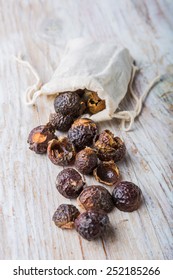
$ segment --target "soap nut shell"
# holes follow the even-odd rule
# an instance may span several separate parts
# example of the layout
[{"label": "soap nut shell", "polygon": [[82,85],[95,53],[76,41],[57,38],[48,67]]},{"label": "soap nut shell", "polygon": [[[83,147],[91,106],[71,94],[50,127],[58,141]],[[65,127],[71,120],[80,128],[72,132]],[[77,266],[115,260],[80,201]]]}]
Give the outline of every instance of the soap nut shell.
[{"label": "soap nut shell", "polygon": [[111,211],[114,207],[113,201],[111,195],[107,189],[99,185],[90,185],[92,186],[85,187],[78,197],[77,201],[80,207],[86,210],[99,210],[103,211],[107,213]]},{"label": "soap nut shell", "polygon": [[93,172],[94,168],[96,167],[98,163],[98,159],[96,154],[94,150],[92,148],[88,147],[86,147],[86,148],[77,153],[75,163],[75,167],[83,174],[87,175]]},{"label": "soap nut shell", "polygon": [[60,137],[57,139],[55,139],[49,142],[47,150],[47,154],[49,159],[50,159],[53,164],[61,166],[66,166],[73,163],[75,159],[75,155],[76,155],[75,149],[73,145],[69,140],[67,137]]},{"label": "soap nut shell", "polygon": [[117,183],[120,177],[120,174],[118,166],[113,162],[115,161],[110,161],[108,162],[100,162],[96,169],[94,169],[93,174],[96,180],[99,182],[109,186],[112,186]]},{"label": "soap nut shell", "polygon": [[126,212],[131,212],[136,210],[140,207],[142,199],[142,192],[140,188],[138,186],[131,182],[125,181],[123,181],[118,184],[115,187],[112,193],[113,200],[116,207],[120,210]]},{"label": "soap nut shell", "polygon": [[59,227],[63,229],[70,229],[74,227],[74,222],[77,217],[80,213],[76,207],[74,205],[70,204],[61,204],[57,209],[54,214],[52,218],[52,219],[57,227]]}]

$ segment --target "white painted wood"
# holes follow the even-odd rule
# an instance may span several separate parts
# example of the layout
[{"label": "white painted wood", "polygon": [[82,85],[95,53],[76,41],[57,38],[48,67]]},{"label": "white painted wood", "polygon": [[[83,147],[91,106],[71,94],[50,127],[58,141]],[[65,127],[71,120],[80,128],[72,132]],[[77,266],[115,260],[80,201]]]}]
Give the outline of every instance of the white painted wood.
[{"label": "white painted wood", "polygon": [[[1,159],[0,176],[1,180],[0,193],[0,259],[173,259],[173,242],[172,233],[173,229],[172,162],[172,119],[173,101],[172,97],[173,77],[173,58],[172,54],[173,34],[173,1],[153,0],[140,1],[134,0],[115,1],[111,0],[65,1],[13,1],[1,0],[0,48],[0,137],[1,141],[0,150]],[[53,98],[47,98],[39,99],[36,107],[26,107],[23,102],[25,88],[34,82],[33,76],[26,70],[12,60],[11,55],[15,55],[20,52],[34,65],[44,82],[48,81],[57,65],[66,42],[70,39],[79,36],[91,36],[95,38],[112,38],[128,47],[140,68],[140,72],[136,78],[134,87],[139,95],[143,92],[148,82],[159,73],[165,73],[163,81],[153,89],[146,101],[141,115],[135,123],[133,131],[127,133],[120,131],[116,121],[102,123],[99,128],[109,128],[124,139],[127,146],[127,155],[124,161],[119,164],[123,179],[132,181],[140,186],[144,195],[144,201],[142,207],[138,211],[131,213],[125,213],[115,210],[109,215],[112,225],[112,233],[101,240],[89,242],[79,237],[75,231],[63,230],[56,228],[51,220],[54,212],[59,204],[68,201],[57,192],[55,185],[55,177],[61,169],[54,165],[44,156],[36,155],[29,150],[26,141],[28,134],[32,128],[47,121],[49,113],[53,111]],[[129,95],[123,103],[122,108],[131,103]],[[95,183],[94,179],[86,178],[88,183]]]}]

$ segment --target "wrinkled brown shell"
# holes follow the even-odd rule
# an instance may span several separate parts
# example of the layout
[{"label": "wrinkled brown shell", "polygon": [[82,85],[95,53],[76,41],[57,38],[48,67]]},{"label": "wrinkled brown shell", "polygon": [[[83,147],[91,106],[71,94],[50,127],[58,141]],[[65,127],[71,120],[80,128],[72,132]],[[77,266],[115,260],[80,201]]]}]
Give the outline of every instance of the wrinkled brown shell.
[{"label": "wrinkled brown shell", "polygon": [[97,138],[96,140],[97,140],[94,144],[94,148],[96,149],[97,153],[99,159],[103,161],[107,161],[114,160],[114,162],[117,162],[121,160],[125,156],[126,148],[124,142],[118,137],[114,137],[114,134],[112,133],[108,130],[104,130]]},{"label": "wrinkled brown shell", "polygon": [[60,137],[57,139],[55,139],[49,142],[47,150],[47,154],[49,158],[53,164],[62,166],[66,166],[73,163],[75,158],[75,154],[76,154],[73,144],[71,143],[67,137]]},{"label": "wrinkled brown shell", "polygon": [[60,94],[55,98],[54,102],[54,106],[55,110],[56,113],[60,113],[66,116],[66,115],[71,114],[69,115],[74,115],[79,111],[80,107],[80,99],[79,95],[75,92],[65,92]]},{"label": "wrinkled brown shell", "polygon": [[113,200],[115,205],[119,210],[127,212],[131,212],[137,210],[139,207],[141,203],[142,197],[142,193],[140,188],[131,182],[123,181],[122,181],[115,187],[112,193]]},{"label": "wrinkled brown shell", "polygon": [[108,213],[109,212],[114,208],[113,200],[112,199],[111,195],[106,188],[103,187],[98,185],[93,185],[91,186],[85,187],[84,189],[79,196],[77,200],[78,200],[79,207],[80,206],[86,210],[101,210]]},{"label": "wrinkled brown shell", "polygon": [[97,156],[94,150],[89,147],[86,147],[86,148],[77,153],[75,163],[75,167],[83,174],[87,175],[91,173],[93,173],[92,172],[96,166],[97,166],[98,162]]},{"label": "wrinkled brown shell", "polygon": [[77,217],[80,213],[77,208],[73,205],[69,204],[61,204],[57,209],[54,214],[52,220],[54,221],[55,225],[61,228],[70,229],[74,227],[74,222]]},{"label": "wrinkled brown shell", "polygon": [[105,109],[106,108],[105,101],[105,100],[100,99],[97,93],[95,92],[89,92],[87,93],[88,95],[87,106],[88,110],[91,114],[95,114]]},{"label": "wrinkled brown shell", "polygon": [[89,241],[100,237],[109,229],[110,224],[108,216],[105,213],[91,210],[89,210],[79,215],[75,221],[75,226],[76,230],[81,236]]},{"label": "wrinkled brown shell", "polygon": [[70,129],[68,133],[68,137],[78,151],[86,147],[87,146],[91,146],[93,143],[94,138],[96,135],[98,131],[97,126],[92,120],[86,118],[82,118],[75,120]]},{"label": "wrinkled brown shell", "polygon": [[110,161],[108,162],[100,162],[96,169],[94,170],[93,174],[96,180],[101,183],[105,184],[109,186],[112,186],[118,182],[120,176],[119,169],[115,164],[114,161]]},{"label": "wrinkled brown shell", "polygon": [[83,181],[81,176],[75,169],[71,168],[65,168],[67,169],[63,169],[58,175],[56,179],[56,187],[60,194],[67,198],[76,198],[80,194],[83,189],[84,185],[85,187],[85,182]]},{"label": "wrinkled brown shell", "polygon": [[49,117],[49,121],[53,127],[55,127],[56,130],[63,131],[63,132],[68,131],[71,126],[72,122],[73,124],[74,118],[74,117],[68,114],[69,115],[65,116],[60,113],[51,113]]},{"label": "wrinkled brown shell", "polygon": [[52,127],[50,123],[49,123],[45,125],[41,125],[36,127],[32,130],[31,131],[28,137],[27,143],[29,143],[29,149],[33,151],[38,154],[43,154],[47,152],[48,142],[56,137],[54,133],[55,133],[55,129]]}]

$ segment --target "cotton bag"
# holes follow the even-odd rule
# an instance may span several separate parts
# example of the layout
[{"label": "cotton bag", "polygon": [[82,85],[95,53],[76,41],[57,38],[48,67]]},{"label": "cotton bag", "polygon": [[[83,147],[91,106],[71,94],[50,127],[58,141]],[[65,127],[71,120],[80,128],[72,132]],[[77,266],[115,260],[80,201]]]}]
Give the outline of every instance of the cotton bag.
[{"label": "cotton bag", "polygon": [[[142,106],[142,102],[153,85],[160,80],[160,77],[155,78],[150,85],[148,89],[139,99],[132,90],[132,82],[136,72],[137,68],[134,66],[132,57],[127,49],[116,45],[116,43],[112,41],[104,42],[97,41],[90,39],[79,38],[69,41],[59,64],[57,68],[49,82],[43,85],[42,84],[38,75],[33,67],[28,62],[24,61],[22,62],[31,69],[37,80],[36,84],[28,88],[26,92],[26,103],[29,105],[35,104],[36,100],[39,95],[53,95],[68,91],[75,91],[79,89],[86,89],[97,93],[100,98],[105,100],[106,104],[106,108],[98,113],[88,116],[94,121],[99,122],[113,119],[114,118],[122,119],[122,126],[124,130],[130,130],[136,116],[140,113]],[[127,93],[128,87],[129,86],[132,95],[136,102],[135,110],[127,111],[117,111],[119,105]]]}]

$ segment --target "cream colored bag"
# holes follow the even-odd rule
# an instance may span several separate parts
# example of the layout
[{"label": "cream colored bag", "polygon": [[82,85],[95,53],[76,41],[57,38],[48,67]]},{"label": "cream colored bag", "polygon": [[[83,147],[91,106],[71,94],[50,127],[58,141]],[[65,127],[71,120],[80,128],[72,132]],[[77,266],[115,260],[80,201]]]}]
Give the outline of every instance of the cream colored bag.
[{"label": "cream colored bag", "polygon": [[[105,100],[106,104],[106,108],[99,112],[90,116],[91,119],[97,122],[108,120],[115,118],[122,119],[122,125],[124,130],[129,130],[134,121],[135,117],[140,113],[142,106],[142,102],[148,93],[148,89],[139,99],[134,93],[131,86],[137,68],[133,65],[133,59],[129,53],[128,49],[117,46],[115,42],[111,41],[107,42],[100,42],[89,39],[84,39],[81,38],[72,40],[68,43],[62,59],[50,81],[43,86],[35,70],[28,62],[23,61],[23,63],[30,67],[30,68],[37,79],[37,83],[33,86],[27,89],[26,98],[26,103],[30,105],[34,104],[39,95],[52,95],[67,91],[75,91],[79,89],[87,89],[97,93],[100,98]],[[131,93],[136,102],[135,110],[129,111],[117,111],[119,105],[127,93],[128,86],[130,86]],[[155,83],[159,81],[160,77],[158,77],[151,82],[150,89]]]}]

